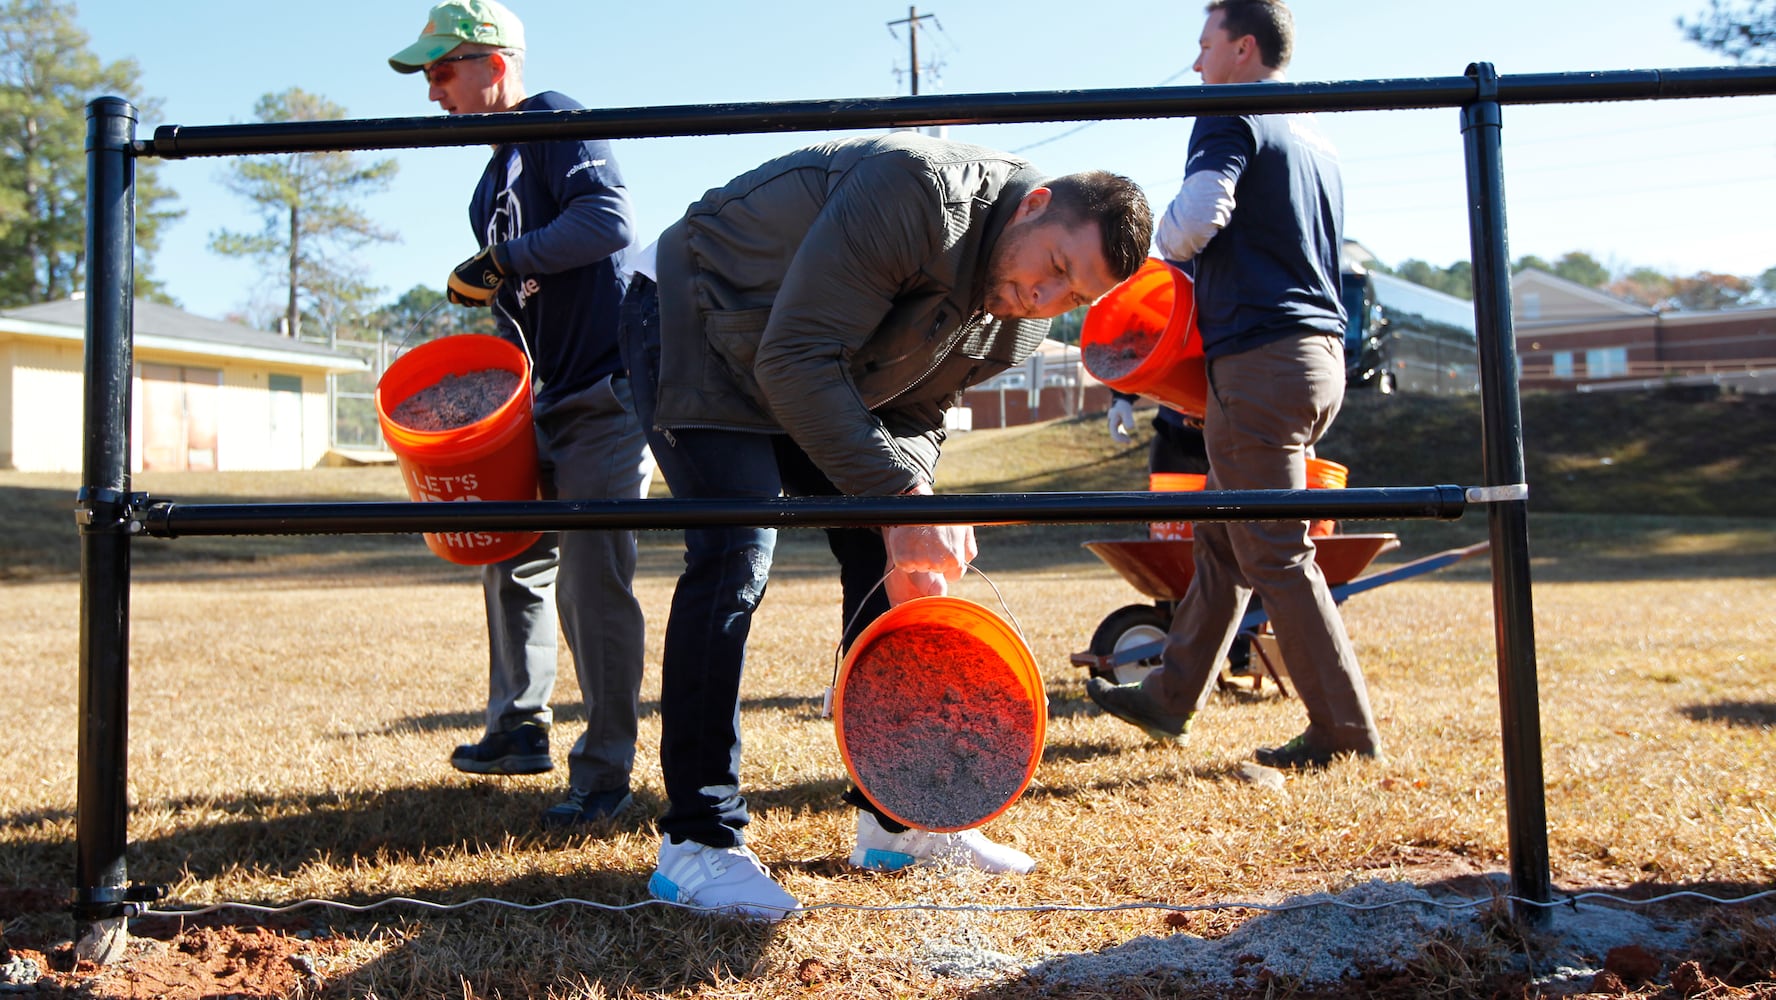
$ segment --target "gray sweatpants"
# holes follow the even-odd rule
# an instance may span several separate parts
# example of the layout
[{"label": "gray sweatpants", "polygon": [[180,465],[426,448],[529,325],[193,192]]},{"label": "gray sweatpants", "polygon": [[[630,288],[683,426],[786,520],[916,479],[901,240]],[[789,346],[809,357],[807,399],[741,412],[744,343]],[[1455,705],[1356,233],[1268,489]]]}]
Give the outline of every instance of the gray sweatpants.
[{"label": "gray sweatpants", "polygon": [[[490,639],[490,664],[486,727],[489,734],[529,722],[552,723],[550,700],[557,672],[557,618],[573,657],[589,724],[569,755],[569,783],[593,791],[627,786],[633,762],[644,648],[644,617],[631,589],[637,555],[635,536],[631,531],[573,531],[545,534],[531,548],[510,559],[483,567],[482,577]],[[541,493],[545,499],[643,498],[647,495],[655,465],[632,406],[627,379],[615,376],[557,401],[535,413]]]},{"label": "gray sweatpants", "polygon": [[[1308,716],[1307,744],[1325,750],[1379,751],[1380,743],[1363,676],[1335,602],[1316,563],[1306,521],[1197,522],[1194,534],[1194,576],[1170,626],[1161,668],[1144,679],[1145,690],[1173,713],[1200,711],[1206,704],[1252,592],[1257,592],[1272,623],[1281,653]],[[1204,431],[1210,463],[1209,489],[1306,489],[1306,460],[1341,408],[1346,376],[1341,342],[1333,336],[1307,330],[1298,335],[1212,361]]]}]

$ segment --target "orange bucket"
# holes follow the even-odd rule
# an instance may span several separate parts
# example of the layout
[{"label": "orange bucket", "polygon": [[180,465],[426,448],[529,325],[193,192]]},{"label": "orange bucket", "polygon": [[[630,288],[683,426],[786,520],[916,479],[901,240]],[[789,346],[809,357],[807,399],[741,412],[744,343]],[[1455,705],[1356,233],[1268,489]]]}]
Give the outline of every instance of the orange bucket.
[{"label": "orange bucket", "polygon": [[[461,333],[425,343],[400,356],[381,376],[374,396],[381,431],[397,459],[411,500],[418,501],[536,500],[538,463],[532,419],[530,360],[519,347],[499,337]],[[399,423],[390,415],[412,396],[446,378],[489,369],[501,369],[518,375],[518,387],[492,413],[468,425],[441,430],[422,430]],[[455,564],[481,565],[497,562],[522,552],[540,537],[540,533],[448,532],[423,535],[431,552]]]},{"label": "orange bucket", "polygon": [[919,597],[895,606],[866,627],[847,653],[837,681],[833,711],[841,755],[853,783],[887,815],[906,826],[951,833],[976,827],[1002,814],[1026,789],[1039,762],[1045,734],[1047,705],[1042,679],[1029,649],[1015,629],[992,610],[958,597]]},{"label": "orange bucket", "polygon": [[1080,341],[1084,366],[1094,377],[1117,391],[1145,396],[1199,418],[1205,413],[1208,384],[1200,334],[1196,324],[1191,280],[1181,271],[1158,258],[1148,258],[1135,273],[1090,308],[1082,326]]},{"label": "orange bucket", "polygon": [[[1199,474],[1150,472],[1150,490],[1156,492],[1191,492],[1203,490],[1206,486],[1206,476]],[[1157,540],[1174,540],[1189,539],[1193,537],[1192,523],[1188,521],[1173,522],[1157,522],[1150,524],[1149,538]]]},{"label": "orange bucket", "polygon": [[[1340,489],[1347,487],[1348,468],[1335,462],[1314,457],[1306,459],[1306,471],[1307,485],[1310,489],[1317,488]],[[1313,537],[1323,537],[1335,533],[1337,524],[1335,520],[1317,520],[1310,523],[1309,535]]]}]

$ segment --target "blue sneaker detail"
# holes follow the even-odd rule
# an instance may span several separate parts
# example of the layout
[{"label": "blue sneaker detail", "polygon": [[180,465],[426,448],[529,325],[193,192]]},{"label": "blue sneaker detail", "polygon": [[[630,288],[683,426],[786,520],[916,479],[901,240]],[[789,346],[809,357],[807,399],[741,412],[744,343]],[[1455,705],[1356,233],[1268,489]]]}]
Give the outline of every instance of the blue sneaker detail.
[{"label": "blue sneaker detail", "polygon": [[662,838],[658,865],[648,881],[649,894],[664,901],[706,907],[727,915],[770,923],[800,914],[801,908],[797,900],[773,880],[759,858],[743,844],[720,849],[691,841],[676,841],[669,836]]},{"label": "blue sneaker detail", "polygon": [[913,855],[902,852],[870,848],[863,851],[861,860],[858,866],[863,868],[884,871],[897,871],[915,864],[917,860]]},{"label": "blue sneaker detail", "polygon": [[648,884],[648,890],[651,897],[668,902],[681,902],[678,885],[656,870],[650,877]]}]

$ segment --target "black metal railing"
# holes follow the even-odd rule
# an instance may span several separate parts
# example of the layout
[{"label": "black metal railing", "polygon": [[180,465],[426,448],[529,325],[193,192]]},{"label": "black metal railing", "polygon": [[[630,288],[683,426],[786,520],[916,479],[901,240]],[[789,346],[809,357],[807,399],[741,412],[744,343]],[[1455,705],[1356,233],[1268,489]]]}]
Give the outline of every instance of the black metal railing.
[{"label": "black metal railing", "polygon": [[[130,542],[136,536],[553,529],[765,523],[786,527],[981,521],[1045,523],[1193,519],[1458,517],[1469,504],[1482,504],[1489,520],[1512,896],[1539,904],[1551,899],[1529,564],[1522,431],[1512,324],[1500,131],[1503,105],[1764,95],[1776,93],[1776,67],[1641,70],[1501,76],[1477,62],[1463,76],[1391,80],[1012,93],[586,110],[370,120],[158,127],[150,140],[135,138],[136,110],[121,98],[99,98],[88,105],[88,265],[84,476],[76,507],[81,536],[80,708],[75,916],[81,957],[112,958],[132,901],[153,896],[153,889],[129,886],[125,854]],[[403,503],[187,505],[130,493],[129,455],[135,159],[464,145],[546,139],[659,137],[911,126],[1179,117],[1213,114],[1444,108],[1457,108],[1464,142],[1481,384],[1483,483],[1476,486],[1177,494],[1019,494],[830,500],[537,502],[432,505]],[[1519,907],[1525,920],[1546,920],[1545,906]]]}]

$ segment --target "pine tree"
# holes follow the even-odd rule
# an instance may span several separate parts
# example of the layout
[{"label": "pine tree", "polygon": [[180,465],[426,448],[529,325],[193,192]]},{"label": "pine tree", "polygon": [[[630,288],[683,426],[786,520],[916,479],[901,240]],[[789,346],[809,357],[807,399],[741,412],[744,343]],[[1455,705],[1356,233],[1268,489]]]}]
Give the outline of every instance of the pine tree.
[{"label": "pine tree", "polygon": [[1748,65],[1770,64],[1776,61],[1776,0],[1743,0],[1737,3],[1727,3],[1722,0],[1710,0],[1707,10],[1700,12],[1694,20],[1679,18],[1678,25],[1687,39],[1706,48],[1717,51],[1741,64]]},{"label": "pine tree", "polygon": [[[139,69],[131,59],[104,64],[88,48],[89,36],[75,24],[75,6],[55,0],[6,0],[0,4],[0,306],[26,305],[65,297],[84,285],[86,103],[97,96],[120,96],[134,103],[144,119],[155,115],[158,102],[142,99],[138,85]],[[171,302],[151,275],[161,225],[183,214],[166,206],[175,196],[155,182],[155,164],[138,160],[135,185],[137,234],[136,295]]]},{"label": "pine tree", "polygon": [[[358,279],[363,271],[350,260],[350,252],[372,243],[394,240],[395,235],[378,227],[357,205],[358,198],[387,189],[399,166],[392,158],[365,164],[348,151],[255,156],[232,160],[225,184],[254,204],[264,224],[256,234],[221,230],[211,235],[211,250],[220,254],[250,256],[277,270],[288,289],[282,323],[286,336],[299,337],[305,315],[333,332],[359,315],[362,305],[381,290]],[[255,106],[255,119],[261,122],[321,121],[347,118],[346,110],[323,97],[295,88],[262,96]]]}]

